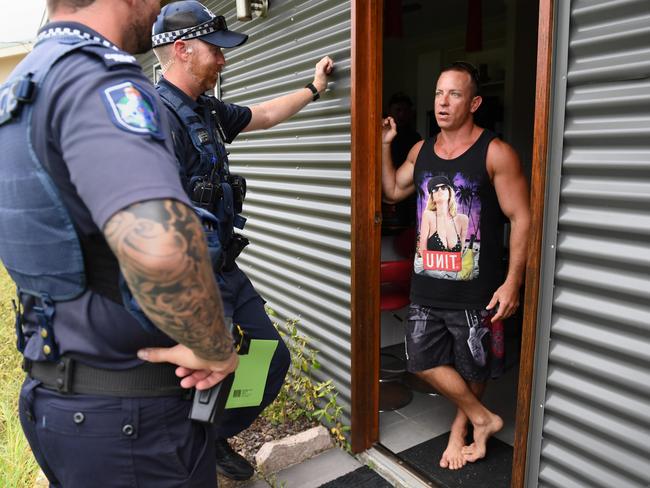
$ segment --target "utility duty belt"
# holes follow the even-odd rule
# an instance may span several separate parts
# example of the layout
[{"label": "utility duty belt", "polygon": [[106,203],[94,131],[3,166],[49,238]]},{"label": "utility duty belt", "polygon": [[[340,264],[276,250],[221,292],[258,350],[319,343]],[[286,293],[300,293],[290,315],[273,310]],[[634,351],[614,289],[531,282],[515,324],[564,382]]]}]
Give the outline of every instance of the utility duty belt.
[{"label": "utility duty belt", "polygon": [[[191,182],[190,197],[193,204],[214,213],[216,205],[218,205],[224,194],[221,182],[213,182],[210,176],[193,178]],[[232,189],[233,204],[233,208],[235,215],[241,213],[243,209],[243,204],[246,194],[246,181],[244,177],[232,174],[228,174],[225,178],[225,183],[229,184]]]},{"label": "utility duty belt", "polygon": [[146,363],[130,369],[122,370],[110,370],[92,367],[63,355],[57,362],[40,362],[24,359],[23,368],[30,378],[40,381],[45,388],[66,394],[82,394],[118,397],[152,397],[175,396],[189,395],[191,391],[180,387],[180,380],[175,374],[176,365],[168,363]]}]

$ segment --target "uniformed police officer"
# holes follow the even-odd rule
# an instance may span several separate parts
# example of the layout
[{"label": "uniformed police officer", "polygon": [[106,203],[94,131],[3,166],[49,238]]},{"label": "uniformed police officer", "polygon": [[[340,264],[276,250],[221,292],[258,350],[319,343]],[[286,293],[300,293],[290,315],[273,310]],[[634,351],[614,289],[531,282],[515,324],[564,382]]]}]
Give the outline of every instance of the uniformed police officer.
[{"label": "uniformed police officer", "polygon": [[245,193],[245,180],[229,172],[225,143],[230,143],[241,132],[269,128],[294,115],[327,88],[327,77],[335,65],[328,56],[317,62],[313,82],[289,94],[249,107],[225,103],[213,97],[204,96],[204,92],[214,88],[219,74],[226,62],[221,49],[239,46],[247,40],[247,36],[228,29],[224,17],[216,15],[197,1],[189,0],[171,3],[163,8],[153,28],[153,45],[164,75],[157,88],[169,111],[176,155],[181,165],[182,179],[193,203],[211,211],[219,218],[224,250],[223,266],[217,278],[224,301],[225,312],[253,338],[278,340],[279,344],[272,361],[262,404],[258,407],[227,411],[217,430],[217,469],[226,476],[236,480],[248,479],[254,471],[244,458],[232,450],[226,439],[247,428],[280,391],[290,362],[289,352],[264,311],[264,303],[245,274],[235,265],[235,259],[248,241],[232,231],[234,227],[243,227],[244,218],[239,214]]},{"label": "uniformed police officer", "polygon": [[[188,420],[190,402],[182,387],[210,388],[238,365],[230,333],[225,329],[222,303],[211,266],[203,230],[182,187],[172,149],[167,115],[157,94],[129,52],[143,52],[151,47],[150,29],[160,9],[158,0],[48,0],[51,22],[41,30],[33,50],[0,88],[0,258],[17,285],[16,330],[27,374],[19,399],[20,420],[34,455],[53,487],[81,487],[96,486],[215,487],[216,477],[213,429]],[[156,328],[144,328],[125,308],[121,292],[127,285]],[[145,362],[148,347],[171,347],[168,357],[179,366]]]}]

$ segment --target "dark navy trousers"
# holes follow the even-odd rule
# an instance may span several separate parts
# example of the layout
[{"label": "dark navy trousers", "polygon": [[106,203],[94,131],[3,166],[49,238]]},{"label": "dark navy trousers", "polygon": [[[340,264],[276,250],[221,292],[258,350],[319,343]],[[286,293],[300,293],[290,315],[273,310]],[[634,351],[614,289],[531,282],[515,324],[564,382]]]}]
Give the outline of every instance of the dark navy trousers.
[{"label": "dark navy trousers", "polygon": [[82,395],[63,395],[44,388],[35,380],[27,379],[23,386],[19,401],[21,424],[36,459],[53,487],[78,488],[96,487],[135,488],[151,487],[162,488],[213,488],[217,485],[213,428],[188,420],[190,401],[177,397],[143,398],[123,398]]},{"label": "dark navy trousers", "polygon": [[224,312],[252,338],[278,340],[278,346],[272,360],[261,406],[226,410],[216,428],[187,420],[191,401],[176,397],[130,399],[84,395],[64,395],[42,388],[37,381],[28,379],[23,386],[19,403],[21,424],[35,457],[53,487],[77,488],[90,486],[178,488],[183,487],[216,487],[216,457],[213,439],[232,437],[250,426],[264,408],[274,400],[282,387],[290,362],[289,351],[266,314],[263,301],[243,272],[237,268],[218,277],[224,305]]},{"label": "dark navy trousers", "polygon": [[264,310],[264,301],[255,290],[249,279],[236,265],[233,270],[220,273],[217,277],[224,305],[224,315],[232,317],[234,324],[240,325],[250,338],[255,339],[278,340],[278,345],[271,362],[261,406],[225,410],[224,414],[215,430],[217,438],[229,438],[248,428],[259,415],[263,409],[275,399],[281,389],[290,364],[290,355],[286,346]]}]

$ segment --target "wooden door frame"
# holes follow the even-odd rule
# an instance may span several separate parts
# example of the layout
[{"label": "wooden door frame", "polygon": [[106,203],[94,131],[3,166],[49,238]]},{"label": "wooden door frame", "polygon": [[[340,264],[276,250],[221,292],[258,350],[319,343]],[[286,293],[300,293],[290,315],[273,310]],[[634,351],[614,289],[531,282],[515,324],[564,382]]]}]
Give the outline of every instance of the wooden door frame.
[{"label": "wooden door frame", "polygon": [[[351,394],[352,448],[354,452],[361,452],[379,440],[378,412],[379,394],[379,350],[380,338],[379,277],[381,222],[381,151],[380,130],[382,103],[383,54],[382,23],[383,0],[352,0],[351,55],[352,64],[351,111],[352,246],[351,267],[352,304],[351,309]],[[549,124],[551,108],[552,57],[553,53],[553,0],[539,0],[537,67],[531,189],[531,213],[532,221],[529,247],[530,251],[526,267],[525,292],[512,476],[512,488],[524,487],[532,389],[540,274],[542,234],[546,185]]]},{"label": "wooden door frame", "polygon": [[542,237],[547,179],[551,109],[552,67],[554,32],[554,0],[540,0],[538,23],[538,43],[534,127],[531,175],[531,228],[529,244],[529,254],[526,265],[525,288],[519,375],[516,413],[511,488],[523,488],[525,480],[534,368],[539,294],[540,290]]},{"label": "wooden door frame", "polygon": [[381,151],[380,128],[382,112],[382,42],[383,0],[352,0],[351,53],[351,204],[352,219],[351,236],[351,440],[353,452],[357,453],[367,449],[378,440],[380,316],[379,288],[381,220]]}]

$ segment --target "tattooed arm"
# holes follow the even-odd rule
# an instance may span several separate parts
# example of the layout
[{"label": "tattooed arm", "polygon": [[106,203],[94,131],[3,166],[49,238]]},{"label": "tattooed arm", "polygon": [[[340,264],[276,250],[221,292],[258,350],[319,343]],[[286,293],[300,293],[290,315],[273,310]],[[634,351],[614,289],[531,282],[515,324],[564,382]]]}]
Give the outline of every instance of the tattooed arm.
[{"label": "tattooed arm", "polygon": [[213,274],[203,233],[198,219],[189,206],[174,200],[152,200],[129,206],[111,217],[105,226],[104,231],[107,241],[117,258],[124,276],[133,294],[148,317],[164,332],[191,351],[195,357],[188,359],[189,351],[177,346],[176,352],[183,351],[184,355],[172,357],[174,363],[194,369],[225,369],[226,363],[236,363],[231,334],[224,326],[221,297]]}]

